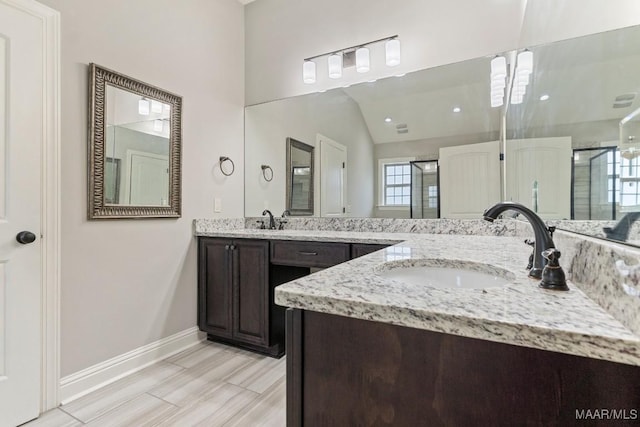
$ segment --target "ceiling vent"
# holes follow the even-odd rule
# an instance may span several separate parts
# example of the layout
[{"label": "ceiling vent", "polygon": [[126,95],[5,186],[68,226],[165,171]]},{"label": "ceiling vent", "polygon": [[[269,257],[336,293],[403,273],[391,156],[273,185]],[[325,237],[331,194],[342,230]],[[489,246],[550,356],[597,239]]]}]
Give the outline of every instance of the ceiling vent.
[{"label": "ceiling vent", "polygon": [[630,93],[626,94],[620,95],[616,97],[613,104],[613,108],[623,108],[630,107],[632,104],[636,96],[636,93]]},{"label": "ceiling vent", "polygon": [[400,124],[396,125],[397,134],[404,134],[408,133],[408,128],[407,124]]}]

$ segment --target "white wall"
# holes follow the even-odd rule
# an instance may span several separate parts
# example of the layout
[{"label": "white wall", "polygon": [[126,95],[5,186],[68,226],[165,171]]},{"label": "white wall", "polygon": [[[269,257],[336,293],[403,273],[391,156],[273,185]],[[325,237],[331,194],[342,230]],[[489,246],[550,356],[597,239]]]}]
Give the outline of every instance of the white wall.
[{"label": "white wall", "polygon": [[[242,6],[235,0],[193,0],[183,1],[159,0],[41,0],[62,14],[62,284],[61,369],[64,376],[196,325],[196,247],[192,232],[192,219],[213,216],[213,197],[222,197],[224,217],[243,216],[243,65],[244,27]],[[86,219],[88,83],[88,65],[90,61],[183,96],[183,169],[182,174],[183,210],[181,219],[114,220],[90,221]],[[237,163],[233,176],[223,179],[215,165],[219,155],[227,155]]]},{"label": "white wall", "polygon": [[[320,90],[445,64],[554,41],[640,24],[640,2],[635,0],[463,0],[454,2],[445,0],[349,0],[260,0],[245,6],[246,44],[246,105]],[[306,86],[301,80],[302,59],[396,34],[400,37],[402,45],[402,65],[392,68],[386,67],[377,51],[372,46],[372,72],[360,75],[351,68],[346,70],[342,79],[332,81],[326,77],[326,59],[322,58],[318,65],[318,83]]]},{"label": "white wall", "polygon": [[[330,92],[321,97],[309,96],[295,97],[290,99],[247,107],[245,115],[245,163],[246,167],[245,216],[259,216],[266,207],[278,216],[285,208],[286,168],[286,138],[290,137],[312,146],[316,146],[316,134],[321,134],[347,147],[347,205],[352,207],[347,216],[366,217],[371,216],[374,203],[373,186],[374,167],[373,154],[374,145],[358,106],[353,100],[341,92]],[[315,216],[319,216],[319,153],[315,150],[314,202]],[[265,182],[260,165],[269,164],[274,171],[273,181]]]}]

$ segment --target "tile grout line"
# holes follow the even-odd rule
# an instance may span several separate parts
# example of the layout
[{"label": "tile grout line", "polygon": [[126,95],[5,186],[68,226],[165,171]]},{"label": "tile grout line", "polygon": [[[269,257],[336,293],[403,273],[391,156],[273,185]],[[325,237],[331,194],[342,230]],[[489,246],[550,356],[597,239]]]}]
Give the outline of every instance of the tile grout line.
[{"label": "tile grout line", "polygon": [[59,406],[55,409],[57,409],[64,413],[68,415],[72,418],[76,420],[82,424],[82,425],[86,425],[86,423],[81,420],[80,419],[76,417],[72,414],[68,412],[63,409],[62,410],[62,406]]}]

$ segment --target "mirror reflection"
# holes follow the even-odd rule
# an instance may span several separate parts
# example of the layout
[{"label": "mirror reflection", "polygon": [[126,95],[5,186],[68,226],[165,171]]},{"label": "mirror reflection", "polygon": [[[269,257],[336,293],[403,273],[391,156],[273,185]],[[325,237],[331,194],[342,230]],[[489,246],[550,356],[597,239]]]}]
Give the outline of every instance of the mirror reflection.
[{"label": "mirror reflection", "polygon": [[170,118],[171,108],[169,104],[142,96],[107,84],[106,89],[107,108],[106,112],[105,159],[105,204],[114,205],[155,206],[168,206],[169,198],[169,178]]},{"label": "mirror reflection", "polygon": [[181,117],[182,97],[95,64],[89,64],[89,93],[90,97],[88,163],[88,206],[87,213],[89,219],[137,218],[179,218],[181,214]]},{"label": "mirror reflection", "polygon": [[[437,161],[439,177],[431,191],[438,196],[439,218],[477,218],[481,210],[500,200],[517,201],[534,210],[544,219],[614,220],[629,212],[640,211],[640,170],[638,166],[640,113],[637,93],[640,82],[640,25],[529,48],[533,56],[533,70],[527,77],[526,91],[512,104],[509,96],[519,88],[516,72],[518,51],[498,53],[507,59],[506,93],[502,105],[491,107],[490,56],[338,89],[246,107],[246,135],[247,170],[251,170],[254,152],[268,152],[284,161],[284,140],[289,136],[316,144],[324,136],[346,146],[344,215],[372,217],[418,217],[412,203],[425,199],[411,183],[403,184],[411,188],[393,188],[397,179],[385,173],[385,167],[420,161]],[[274,209],[284,209],[284,185],[268,190],[252,185],[247,178],[245,211],[246,216],[258,216],[263,204],[272,204]],[[405,197],[386,197],[393,191],[402,196],[408,191],[413,197],[408,204]],[[326,191],[317,183],[315,200],[319,202]],[[248,199],[260,200],[260,206],[253,206]],[[321,215],[322,208],[316,207],[315,215]]]},{"label": "mirror reflection", "polygon": [[314,186],[314,147],[291,138],[287,138],[287,199],[286,206],[289,211],[290,215],[313,215],[314,211],[313,184]]}]

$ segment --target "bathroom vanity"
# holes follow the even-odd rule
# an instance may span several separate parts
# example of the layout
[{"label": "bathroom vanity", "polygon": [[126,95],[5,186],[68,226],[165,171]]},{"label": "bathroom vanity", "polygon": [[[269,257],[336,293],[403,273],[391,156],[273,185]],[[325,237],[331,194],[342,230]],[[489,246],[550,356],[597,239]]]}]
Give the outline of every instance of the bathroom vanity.
[{"label": "bathroom vanity", "polygon": [[[276,356],[282,354],[282,311],[286,306],[287,400],[287,425],[322,425],[571,425],[588,410],[611,408],[630,421],[640,406],[640,337],[584,293],[577,284],[569,282],[569,293],[540,289],[524,269],[530,250],[519,237],[473,236],[442,234],[292,230],[278,231],[240,229],[198,233],[200,252],[200,326],[212,339],[232,343]],[[269,295],[258,316],[266,322],[267,339],[251,342],[242,335],[253,322],[254,308],[243,317],[242,279],[215,280],[216,263],[206,248],[211,242],[239,247],[246,242],[261,249],[245,258],[253,269],[260,263],[262,295]],[[508,279],[506,284],[484,288],[432,287],[385,277],[390,269],[424,265],[433,261],[452,267],[487,266]],[[222,298],[231,311],[223,311],[239,333],[218,334],[207,323],[215,318],[213,282],[228,283]],[[308,258],[333,256],[332,267],[310,275]],[[380,249],[355,259],[360,244],[389,245],[383,248],[365,245],[364,250]],[[438,225],[464,231],[465,224],[439,220]],[[242,266],[241,252],[226,255],[233,265]],[[558,244],[569,261],[574,255],[571,248]],[[243,276],[232,268],[227,276]],[[505,221],[490,226],[504,227]]]},{"label": "bathroom vanity", "polygon": [[285,350],[285,308],[274,303],[274,288],[283,283],[310,274],[311,269],[330,267],[388,246],[388,244],[372,243],[359,243],[356,237],[351,240],[346,236],[336,242],[329,241],[281,240],[302,237],[301,232],[293,236],[289,233],[265,231],[257,232],[247,230],[242,232],[217,233],[227,237],[214,237],[200,236],[198,240],[198,324],[200,329],[208,334],[209,339],[241,347],[275,357],[281,357]]}]

